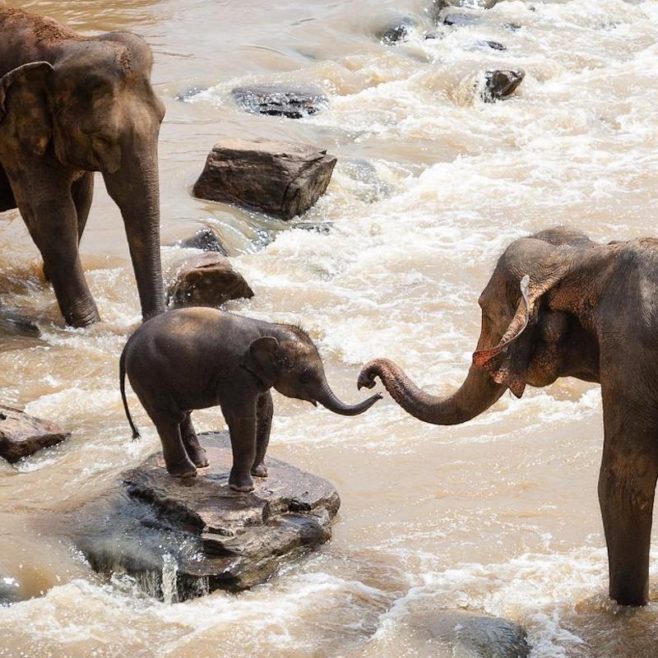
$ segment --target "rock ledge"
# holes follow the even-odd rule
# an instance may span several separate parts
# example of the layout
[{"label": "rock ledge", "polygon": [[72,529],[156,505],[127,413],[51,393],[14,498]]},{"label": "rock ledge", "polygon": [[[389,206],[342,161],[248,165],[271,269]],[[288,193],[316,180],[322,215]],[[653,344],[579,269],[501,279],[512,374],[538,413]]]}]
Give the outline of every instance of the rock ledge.
[{"label": "rock ledge", "polygon": [[96,570],[104,573],[125,572],[133,576],[150,594],[164,598],[173,590],[170,600],[183,600],[218,589],[241,590],[263,582],[273,575],[280,565],[327,541],[331,535],[331,522],[341,505],[338,493],[329,482],[275,459],[267,459],[269,475],[266,479],[255,478],[256,489],[249,494],[238,494],[228,488],[231,453],[227,433],[207,433],[199,437],[208,454],[211,466],[199,471],[199,476],[191,481],[179,481],[165,471],[161,452],[153,455],[137,468],[124,472],[114,496],[87,504],[76,518],[78,545]]}]

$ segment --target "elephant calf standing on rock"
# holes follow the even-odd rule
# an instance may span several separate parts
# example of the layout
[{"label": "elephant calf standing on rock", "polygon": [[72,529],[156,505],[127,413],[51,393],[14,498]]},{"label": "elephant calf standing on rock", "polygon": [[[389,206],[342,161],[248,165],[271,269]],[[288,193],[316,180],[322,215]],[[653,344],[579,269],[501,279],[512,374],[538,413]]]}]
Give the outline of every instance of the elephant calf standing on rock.
[{"label": "elephant calf standing on rock", "polygon": [[287,396],[321,404],[334,413],[351,416],[366,412],[382,395],[376,394],[353,407],[340,401],[329,387],[317,349],[305,332],[296,326],[264,322],[209,308],[188,308],[169,312],[146,321],[128,340],[120,359],[120,384],[124,407],[135,438],[139,436],[128,410],[125,394],[125,374],[157,429],[162,442],[165,464],[170,474],[180,477],[196,476],[196,467],[208,466],[205,452],[198,442],[190,417],[191,410],[220,405],[229,428],[234,464],[229,479],[230,488],[243,492],[253,490],[252,476],[267,477],[264,459],[269,439],[273,409],[270,387]]},{"label": "elephant calf standing on rock", "polygon": [[429,423],[444,425],[464,423],[490,408],[507,389],[520,398],[527,384],[541,388],[554,382],[559,377],[570,376],[601,384],[604,421],[604,443],[598,490],[609,557],[610,596],[621,604],[644,605],[648,600],[648,572],[652,514],[658,469],[658,240],[648,238],[602,245],[593,242],[584,234],[560,227],[514,241],[503,254],[479,300],[482,311],[481,333],[466,381],[453,395],[441,400],[418,389],[394,363],[382,358],[370,362],[361,370],[358,386],[372,388],[378,375],[395,401],[414,417]]}]

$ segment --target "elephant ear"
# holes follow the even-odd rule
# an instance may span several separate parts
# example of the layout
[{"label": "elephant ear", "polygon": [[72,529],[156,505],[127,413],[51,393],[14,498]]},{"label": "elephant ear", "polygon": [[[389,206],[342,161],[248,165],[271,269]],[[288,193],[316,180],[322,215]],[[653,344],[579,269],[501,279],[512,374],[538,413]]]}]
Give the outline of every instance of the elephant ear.
[{"label": "elephant ear", "polygon": [[54,70],[51,64],[45,61],[39,61],[22,65],[5,74],[0,80],[0,130],[17,139],[22,146],[35,155],[43,155],[51,138],[52,132],[50,113],[47,98],[47,83]]},{"label": "elephant ear", "polygon": [[281,346],[276,338],[269,336],[264,336],[253,341],[250,345],[244,358],[244,367],[250,372],[267,388],[272,387],[278,376],[278,367],[277,363]]},{"label": "elephant ear", "polygon": [[525,274],[520,283],[521,297],[514,316],[500,342],[495,347],[476,351],[473,355],[473,364],[486,370],[497,383],[506,385],[518,399],[522,396],[525,386],[521,370],[525,371],[525,367],[519,368],[522,362],[528,362],[523,357],[527,355],[521,353],[516,344],[518,340],[527,328],[530,322],[530,318],[534,305],[531,301],[529,294],[530,276]]}]

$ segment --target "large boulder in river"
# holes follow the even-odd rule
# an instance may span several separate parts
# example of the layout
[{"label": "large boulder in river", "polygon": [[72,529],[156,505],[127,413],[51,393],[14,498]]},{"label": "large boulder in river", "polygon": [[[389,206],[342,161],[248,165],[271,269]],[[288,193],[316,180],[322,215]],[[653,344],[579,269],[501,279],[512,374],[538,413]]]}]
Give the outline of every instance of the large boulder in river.
[{"label": "large boulder in river", "polygon": [[194,186],[193,191],[196,196],[205,199],[234,204],[271,215],[286,220],[303,213],[316,203],[328,186],[336,161],[335,157],[311,145],[281,142],[261,141],[247,141],[239,139],[229,139],[215,145],[208,156],[204,170]]},{"label": "large boulder in river", "polygon": [[58,444],[71,436],[69,432],[63,430],[52,422],[38,419],[12,407],[0,405],[0,456],[12,464],[22,458],[33,454],[39,450]]},{"label": "large boulder in river", "polygon": [[231,262],[227,257],[215,252],[207,252],[184,260],[176,266],[173,280],[168,289],[168,304],[173,308],[179,308],[187,306],[206,306],[217,307],[230,300],[253,297],[254,293],[248,283],[240,273],[233,269]]},{"label": "large boulder in river", "polygon": [[280,116],[296,119],[315,114],[328,105],[328,99],[321,89],[313,86],[289,88],[281,85],[264,84],[260,85],[245,86],[234,88],[231,93],[237,104],[244,110],[250,113]]},{"label": "large boulder in river", "polygon": [[75,522],[78,545],[96,570],[107,574],[127,572],[149,593],[169,601],[183,600],[219,589],[242,590],[266,581],[283,565],[327,541],[331,536],[331,523],[340,505],[339,495],[329,482],[276,459],[267,458],[269,474],[266,479],[255,478],[255,490],[249,493],[236,493],[229,488],[228,479],[232,461],[227,433],[200,434],[200,440],[209,455],[210,467],[200,470],[197,478],[180,480],[167,474],[160,451],[139,466],[123,473],[113,493],[87,505],[77,513]]}]

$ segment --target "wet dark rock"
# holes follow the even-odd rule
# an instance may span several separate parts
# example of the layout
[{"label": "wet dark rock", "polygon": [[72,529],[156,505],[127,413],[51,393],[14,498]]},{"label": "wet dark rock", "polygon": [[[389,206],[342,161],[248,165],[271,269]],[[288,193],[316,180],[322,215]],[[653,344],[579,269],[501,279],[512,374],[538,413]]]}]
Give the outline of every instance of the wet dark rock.
[{"label": "wet dark rock", "polygon": [[519,68],[515,70],[495,70],[485,71],[484,76],[484,86],[480,94],[483,102],[491,102],[508,97],[515,91],[525,77],[525,72]]},{"label": "wet dark rock", "polygon": [[299,222],[292,224],[292,228],[304,230],[317,233],[324,235],[328,235],[330,232],[334,224],[333,222]]},{"label": "wet dark rock", "polygon": [[219,237],[211,228],[206,227],[197,231],[194,235],[188,238],[177,241],[173,246],[184,248],[190,248],[199,249],[206,252],[215,252],[227,256],[228,254]]},{"label": "wet dark rock", "polygon": [[208,156],[204,170],[193,188],[194,194],[200,198],[234,204],[271,215],[286,220],[303,213],[316,203],[328,186],[336,161],[335,157],[311,145],[280,142],[228,139],[215,145]]},{"label": "wet dark rock", "polygon": [[36,418],[14,408],[0,405],[0,456],[9,462],[13,463],[42,449],[53,446],[70,437],[70,433],[64,431],[52,422]]},{"label": "wet dark rock", "polygon": [[520,24],[512,22],[511,22],[504,25],[504,28],[509,30],[512,31],[516,31],[521,30],[523,26]]},{"label": "wet dark rock", "polygon": [[434,31],[426,32],[424,35],[424,39],[427,40],[431,40],[438,39],[442,38],[442,35],[437,31],[432,30]]},{"label": "wet dark rock", "polygon": [[433,11],[440,11],[449,7],[473,7],[485,9],[489,9],[496,5],[501,0],[434,0]]},{"label": "wet dark rock", "polygon": [[41,332],[34,320],[22,314],[14,309],[6,308],[0,308],[0,334],[5,335],[31,337],[36,338],[41,337]]},{"label": "wet dark rock", "polygon": [[228,258],[220,254],[212,252],[207,252],[184,260],[176,266],[173,282],[169,287],[167,297],[168,305],[173,308],[179,308],[187,306],[206,306],[217,307],[232,299],[252,298],[254,293],[242,275],[233,269],[231,262]]},{"label": "wet dark rock", "polygon": [[175,100],[182,102],[188,102],[190,99],[206,90],[208,88],[202,87],[194,86],[183,90],[175,96]]},{"label": "wet dark rock", "polygon": [[279,85],[264,85],[247,86],[234,88],[231,93],[237,104],[244,110],[250,113],[284,117],[296,119],[315,114],[328,105],[328,99],[322,90],[314,86],[291,88]]},{"label": "wet dark rock", "polygon": [[394,45],[397,43],[407,41],[412,30],[416,27],[417,23],[412,17],[404,17],[398,21],[387,26],[378,36],[379,40],[386,45]]},{"label": "wet dark rock", "polygon": [[516,623],[501,618],[463,610],[441,609],[428,609],[424,606],[411,604],[402,623],[404,630],[412,635],[417,646],[433,646],[433,655],[443,655],[441,649],[446,649],[446,655],[459,656],[459,658],[527,658],[530,648],[527,643],[525,630]]},{"label": "wet dark rock", "polygon": [[232,458],[227,433],[209,433],[199,436],[211,463],[210,468],[200,470],[196,478],[182,481],[169,475],[165,469],[161,453],[154,454],[140,466],[123,473],[113,493],[87,505],[77,513],[74,523],[77,544],[97,571],[107,574],[124,572],[134,576],[150,594],[174,601],[188,599],[217,589],[242,590],[266,581],[284,564],[296,559],[330,539],[332,521],[340,505],[338,493],[328,481],[271,458],[267,460],[269,475],[266,479],[255,478],[255,491],[241,495],[228,488],[228,479]]},{"label": "wet dark rock", "polygon": [[499,42],[492,40],[477,40],[474,45],[480,48],[486,48],[495,50],[500,51],[506,51],[507,47],[503,44]]},{"label": "wet dark rock", "polygon": [[8,577],[0,578],[0,606],[7,606],[25,599],[21,591],[20,583],[13,578]]}]

